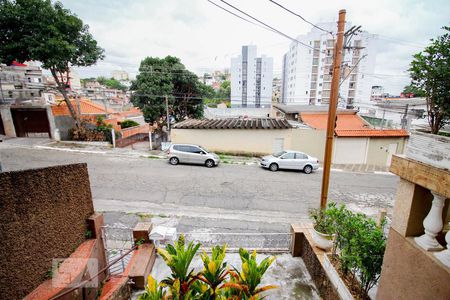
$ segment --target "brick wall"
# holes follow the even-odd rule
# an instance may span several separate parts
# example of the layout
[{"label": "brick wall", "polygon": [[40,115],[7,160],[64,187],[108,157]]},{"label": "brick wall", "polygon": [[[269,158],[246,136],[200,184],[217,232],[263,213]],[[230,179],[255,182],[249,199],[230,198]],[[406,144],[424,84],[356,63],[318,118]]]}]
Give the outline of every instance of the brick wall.
[{"label": "brick wall", "polygon": [[46,279],[46,272],[51,269],[52,259],[68,257],[85,238],[86,228],[86,220],[94,211],[87,168],[86,164],[73,164],[46,168],[0,173],[0,293],[2,299],[21,299]]}]

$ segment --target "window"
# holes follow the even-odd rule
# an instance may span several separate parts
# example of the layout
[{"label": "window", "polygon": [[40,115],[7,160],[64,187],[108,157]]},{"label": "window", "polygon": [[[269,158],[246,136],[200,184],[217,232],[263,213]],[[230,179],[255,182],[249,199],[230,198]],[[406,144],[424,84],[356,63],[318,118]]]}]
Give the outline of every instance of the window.
[{"label": "window", "polygon": [[290,152],[292,153],[287,153],[280,157],[283,159],[294,159],[295,157],[295,153],[294,153]]},{"label": "window", "polygon": [[302,153],[295,153],[295,159],[306,159],[308,158],[307,155],[306,155]]},{"label": "window", "polygon": [[187,146],[189,152],[194,153],[195,153],[199,154],[203,152],[200,148],[193,146]]}]

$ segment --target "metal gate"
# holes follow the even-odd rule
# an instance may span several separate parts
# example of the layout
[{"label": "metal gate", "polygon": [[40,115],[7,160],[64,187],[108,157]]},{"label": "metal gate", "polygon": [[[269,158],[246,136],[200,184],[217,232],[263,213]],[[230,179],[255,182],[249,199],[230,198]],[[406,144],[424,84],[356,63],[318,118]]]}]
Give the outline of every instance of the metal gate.
[{"label": "metal gate", "polygon": [[[111,225],[102,226],[102,233],[107,261],[108,264],[112,262],[124,254],[124,253],[132,248],[134,244],[133,237],[132,233],[133,229],[125,226],[119,225],[109,226]],[[113,275],[122,273],[124,271],[130,260],[132,255],[132,251],[122,259],[110,266],[109,270],[109,274]]]},{"label": "metal gate", "polygon": [[16,133],[17,137],[29,137],[34,136],[47,137],[51,137],[50,128],[47,114],[47,110],[44,108],[11,108],[11,112]]}]

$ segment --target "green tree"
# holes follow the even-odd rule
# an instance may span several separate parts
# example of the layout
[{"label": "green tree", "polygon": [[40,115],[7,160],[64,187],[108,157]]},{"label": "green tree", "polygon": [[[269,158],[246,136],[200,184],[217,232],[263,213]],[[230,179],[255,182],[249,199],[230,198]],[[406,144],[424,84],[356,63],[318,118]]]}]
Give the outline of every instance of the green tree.
[{"label": "green tree", "polygon": [[421,89],[420,89],[416,87],[411,84],[409,85],[404,87],[403,92],[401,93],[406,94],[412,94],[416,97],[426,97],[426,92]]},{"label": "green tree", "polygon": [[410,65],[409,71],[412,81],[411,85],[416,88],[425,92],[427,102],[428,120],[430,127],[432,133],[437,134],[442,127],[450,122],[450,33],[450,27],[447,26],[442,28],[446,31],[443,35],[431,40],[431,44],[422,51],[414,55],[414,58]]},{"label": "green tree", "polygon": [[165,96],[168,97],[169,114],[177,120],[181,120],[185,118],[199,118],[203,117],[203,111],[202,98],[210,92],[198,79],[196,75],[185,68],[180,59],[172,56],[166,56],[165,58],[147,57],[140,63],[139,73],[133,82],[131,88],[133,92],[131,99],[134,105],[142,109],[145,118],[147,122],[151,122],[158,121],[166,116],[166,103]]},{"label": "green tree", "polygon": [[116,89],[124,91],[128,90],[126,89],[128,88],[119,81],[113,78],[108,79],[108,78],[101,76],[96,79],[100,84],[112,89]]},{"label": "green tree", "polygon": [[221,83],[220,88],[217,94],[218,99],[219,98],[223,98],[227,100],[229,100],[231,95],[231,82],[226,80]]},{"label": "green tree", "polygon": [[50,0],[1,0],[0,5],[0,61],[9,65],[15,60],[20,62],[33,61],[38,61],[42,63],[42,67],[50,71],[57,85],[57,90],[62,94],[72,116],[79,127],[79,121],[74,109],[69,100],[67,89],[69,83],[71,66],[90,66],[96,63],[99,59],[103,59],[103,49],[97,46],[97,43],[88,31],[89,27],[82,22],[78,17],[63,7],[61,3],[57,2],[53,4]]}]

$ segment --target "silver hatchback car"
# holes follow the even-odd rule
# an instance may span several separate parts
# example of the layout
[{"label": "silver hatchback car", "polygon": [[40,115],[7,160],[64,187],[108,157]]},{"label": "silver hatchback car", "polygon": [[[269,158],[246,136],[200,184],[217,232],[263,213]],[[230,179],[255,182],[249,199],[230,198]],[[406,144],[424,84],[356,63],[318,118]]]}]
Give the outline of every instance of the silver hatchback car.
[{"label": "silver hatchback car", "polygon": [[209,168],[216,166],[220,163],[219,156],[212,152],[210,152],[204,148],[200,146],[191,144],[173,144],[168,148],[168,153],[169,163],[173,165],[177,165],[179,163],[202,164]]},{"label": "silver hatchback car", "polygon": [[302,170],[304,173],[309,174],[314,170],[317,170],[319,167],[319,162],[317,158],[313,157],[301,152],[287,150],[276,153],[272,155],[262,157],[260,164],[263,168],[267,168],[272,171],[276,171],[279,169],[287,169]]}]

